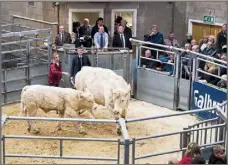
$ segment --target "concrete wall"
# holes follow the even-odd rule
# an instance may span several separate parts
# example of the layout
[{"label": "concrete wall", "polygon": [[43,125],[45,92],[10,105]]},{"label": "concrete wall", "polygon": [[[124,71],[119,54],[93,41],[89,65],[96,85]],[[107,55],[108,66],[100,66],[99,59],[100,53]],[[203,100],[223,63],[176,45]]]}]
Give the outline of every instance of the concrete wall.
[{"label": "concrete wall", "polygon": [[226,2],[208,2],[204,1],[206,2],[187,2],[186,14],[186,24],[188,23],[187,21],[190,19],[202,20],[204,14],[208,15],[209,14],[209,10],[211,11],[211,15],[215,16],[215,22],[218,23],[226,23],[227,21],[227,7]]},{"label": "concrete wall", "polygon": [[[61,3],[60,9],[60,23],[64,25],[67,30],[68,28],[68,12],[70,8],[80,9],[87,8],[91,9],[98,8],[104,8],[104,21],[106,26],[111,30],[111,9],[137,9],[137,37],[143,40],[143,35],[149,33],[152,25],[157,24],[159,28],[159,31],[163,33],[166,38],[171,30],[172,20],[172,4],[167,2],[109,2],[91,3],[87,2],[83,3],[79,2],[69,2],[65,3]],[[45,21],[56,22],[57,20],[57,9],[52,7],[52,2],[35,2],[35,7],[28,6],[28,2],[4,2],[1,10],[1,14],[3,14],[3,21],[9,21],[10,19],[9,15],[15,14],[31,18],[40,19]],[[185,2],[176,2],[175,7],[174,18],[175,16],[174,25],[174,31],[178,40],[182,41],[184,36],[186,32],[185,30],[186,26],[185,22],[186,4]],[[28,26],[40,28],[47,28],[47,25],[41,25],[37,23],[33,23],[30,21],[25,21],[24,24]],[[16,22],[20,22],[22,20],[16,20]]]}]

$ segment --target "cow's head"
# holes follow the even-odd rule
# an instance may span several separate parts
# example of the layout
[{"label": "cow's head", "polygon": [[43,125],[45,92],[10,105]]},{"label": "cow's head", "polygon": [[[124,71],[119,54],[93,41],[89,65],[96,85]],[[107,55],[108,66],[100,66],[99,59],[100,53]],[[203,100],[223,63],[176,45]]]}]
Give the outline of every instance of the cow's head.
[{"label": "cow's head", "polygon": [[129,84],[126,90],[125,88],[124,90],[120,88],[114,89],[112,92],[112,99],[114,107],[113,111],[115,119],[119,119],[119,115],[121,114],[124,109],[128,108],[128,107],[130,96],[131,87],[130,84]]},{"label": "cow's head", "polygon": [[89,109],[94,108],[95,109],[94,105],[95,107],[95,102],[94,97],[91,93],[87,92],[82,92],[79,96],[79,97],[81,101],[81,105],[82,103],[84,107]]}]

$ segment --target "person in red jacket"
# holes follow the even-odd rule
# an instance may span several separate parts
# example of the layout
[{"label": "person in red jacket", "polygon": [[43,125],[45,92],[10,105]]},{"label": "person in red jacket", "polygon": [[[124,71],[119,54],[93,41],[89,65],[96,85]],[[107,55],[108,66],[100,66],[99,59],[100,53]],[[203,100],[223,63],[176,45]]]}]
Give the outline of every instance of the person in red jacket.
[{"label": "person in red jacket", "polygon": [[169,161],[168,165],[169,164],[192,164],[192,158],[195,156],[201,156],[201,150],[198,144],[194,142],[192,142],[188,144],[187,149],[185,152],[185,154],[183,158],[179,161],[177,160],[173,160]]},{"label": "person in red jacket", "polygon": [[60,60],[59,55],[58,53],[54,53],[53,56],[53,58],[50,65],[49,70],[48,82],[50,86],[54,86],[58,87],[60,83],[62,76],[63,75],[70,75],[66,72],[62,72],[62,68]]}]

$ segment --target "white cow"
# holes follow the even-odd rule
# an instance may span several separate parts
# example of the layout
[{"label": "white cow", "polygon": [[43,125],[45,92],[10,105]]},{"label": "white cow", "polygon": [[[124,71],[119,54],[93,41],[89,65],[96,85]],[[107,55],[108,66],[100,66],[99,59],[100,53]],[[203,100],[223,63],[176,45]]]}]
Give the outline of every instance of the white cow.
[{"label": "white cow", "polygon": [[[126,118],[129,101],[130,97],[130,93],[131,89],[130,84],[127,84],[125,80],[120,76],[115,73],[114,71],[97,67],[92,67],[86,66],[81,69],[81,71],[76,74],[75,79],[75,88],[79,90],[87,91],[93,94],[95,100],[97,104],[103,105],[114,115],[115,119],[119,119],[121,117],[125,119]],[[120,132],[120,128],[118,124],[117,129],[117,133],[119,134]]]},{"label": "white cow", "polygon": [[[93,110],[97,109],[97,104],[95,103],[93,95],[89,93],[69,88],[64,88],[47,86],[43,85],[32,85],[28,86],[25,86],[22,90],[21,96],[21,100],[22,114],[25,116],[35,117],[39,108],[43,110],[46,113],[50,111],[54,110],[59,112],[59,117],[62,118],[67,115],[67,111],[68,113],[71,111],[79,113],[80,110],[84,109],[89,111],[92,118],[94,118]],[[28,131],[31,131],[35,133],[38,133],[39,131],[35,126],[34,122],[30,120],[28,120]],[[84,131],[80,122],[79,125],[79,131],[80,133],[84,132]],[[58,130],[62,129],[61,128],[61,122],[58,122],[57,127]]]}]

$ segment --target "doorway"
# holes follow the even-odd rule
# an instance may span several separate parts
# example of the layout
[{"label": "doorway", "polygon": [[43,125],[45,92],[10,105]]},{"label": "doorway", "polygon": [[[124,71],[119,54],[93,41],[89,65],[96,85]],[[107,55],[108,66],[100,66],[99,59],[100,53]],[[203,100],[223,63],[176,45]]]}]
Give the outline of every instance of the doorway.
[{"label": "doorway", "polygon": [[221,30],[221,26],[215,25],[202,24],[198,23],[193,23],[192,28],[192,34],[193,38],[197,40],[197,42],[205,36],[213,35],[213,36],[217,37],[217,35]]},{"label": "doorway", "polygon": [[111,29],[111,35],[113,36],[115,27],[115,23],[114,25],[115,19],[118,17],[116,16],[120,16],[127,21],[127,25],[130,29],[131,27],[133,37],[136,37],[137,25],[137,9],[112,9],[112,12],[111,17],[112,15],[111,22],[112,22]]},{"label": "doorway", "polygon": [[81,23],[79,24],[83,24],[83,20],[86,18],[88,18],[90,22],[90,25],[94,26],[98,17],[103,17],[104,19],[104,13],[103,9],[69,9],[69,32],[72,33],[72,28],[73,22],[77,22],[77,21]]}]

